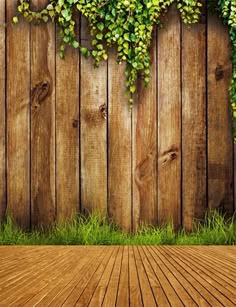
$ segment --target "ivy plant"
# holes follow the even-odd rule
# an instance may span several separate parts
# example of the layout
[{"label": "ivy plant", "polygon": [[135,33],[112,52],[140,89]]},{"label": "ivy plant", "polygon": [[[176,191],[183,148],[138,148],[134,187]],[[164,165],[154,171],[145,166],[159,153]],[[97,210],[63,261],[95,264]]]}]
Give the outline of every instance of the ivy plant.
[{"label": "ivy plant", "polygon": [[[132,107],[133,101],[133,95],[136,90],[136,81],[139,75],[143,77],[145,85],[148,85],[150,77],[150,55],[149,51],[151,43],[153,30],[155,25],[161,26],[161,17],[168,9],[173,2],[175,2],[180,13],[182,19],[185,24],[193,24],[198,22],[201,12],[201,4],[200,0],[49,0],[45,8],[40,11],[35,11],[31,9],[30,0],[18,0],[18,9],[19,15],[23,15],[27,21],[35,23],[53,21],[58,25],[60,42],[60,55],[63,59],[65,55],[66,46],[71,46],[79,49],[82,54],[86,57],[92,56],[96,67],[101,61],[108,59],[108,49],[113,46],[116,46],[118,63],[126,61],[126,83],[130,106]],[[236,12],[236,0],[210,0],[213,7],[223,19],[224,23],[229,26],[229,32],[232,45],[232,59],[233,71],[229,91],[233,113],[234,140],[236,143]],[[75,10],[88,19],[91,37],[91,48],[89,49],[80,45],[78,36],[75,30],[76,29]],[[13,18],[14,23],[18,23],[18,15]]]},{"label": "ivy plant", "polygon": [[231,104],[233,120],[233,131],[234,143],[236,143],[236,0],[218,0],[217,4],[215,8],[219,15],[223,20],[224,24],[228,26],[229,30],[229,34],[232,47],[231,55],[232,67],[232,75],[229,90]]},{"label": "ivy plant", "polygon": [[[19,0],[18,11],[30,22],[37,22],[42,21],[47,22],[51,20],[59,25],[59,36],[61,40],[60,49],[60,55],[64,58],[66,44],[80,49],[81,53],[86,57],[92,56],[95,62],[95,66],[99,66],[100,60],[108,60],[108,49],[114,45],[117,47],[117,63],[126,62],[126,84],[129,95],[130,106],[134,102],[132,97],[136,90],[135,85],[138,75],[144,76],[145,85],[148,85],[150,76],[150,57],[149,50],[151,43],[153,29],[156,24],[160,26],[160,18],[162,14],[166,12],[168,8],[175,0],[50,0],[47,6],[42,10],[38,12],[31,10],[29,0]],[[188,24],[197,22],[199,18],[201,3],[197,0],[177,0],[177,5],[184,23]],[[76,10],[87,18],[90,26],[91,42],[91,51],[79,44],[79,39],[75,32],[76,23],[74,19],[75,14],[73,14]],[[18,17],[14,17],[14,22],[18,23]]]}]

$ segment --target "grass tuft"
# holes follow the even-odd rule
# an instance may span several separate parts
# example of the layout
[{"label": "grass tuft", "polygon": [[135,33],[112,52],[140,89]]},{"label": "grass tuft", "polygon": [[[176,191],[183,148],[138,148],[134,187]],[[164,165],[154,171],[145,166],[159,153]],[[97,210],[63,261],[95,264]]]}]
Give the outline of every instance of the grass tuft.
[{"label": "grass tuft", "polygon": [[172,224],[168,224],[161,227],[147,226],[143,226],[134,234],[128,234],[123,232],[115,225],[109,222],[108,219],[98,214],[89,215],[88,217],[76,216],[69,221],[56,224],[49,230],[34,230],[31,232],[24,231],[17,226],[9,215],[6,218],[5,222],[0,225],[0,245],[236,245],[236,220],[235,215],[228,219],[215,211],[206,213],[204,221],[195,221],[192,233],[188,233],[182,228],[176,233]]}]

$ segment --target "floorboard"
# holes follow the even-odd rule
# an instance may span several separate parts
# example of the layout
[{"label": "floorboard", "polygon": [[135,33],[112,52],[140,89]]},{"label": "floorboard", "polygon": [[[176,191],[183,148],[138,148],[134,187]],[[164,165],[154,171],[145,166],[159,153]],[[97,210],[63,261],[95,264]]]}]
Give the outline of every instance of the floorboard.
[{"label": "floorboard", "polygon": [[21,306],[29,307],[36,306],[49,307],[93,306],[121,307],[132,306],[136,307],[143,306],[225,306],[229,307],[236,306],[236,250],[236,246],[13,246],[0,246],[0,307]]}]

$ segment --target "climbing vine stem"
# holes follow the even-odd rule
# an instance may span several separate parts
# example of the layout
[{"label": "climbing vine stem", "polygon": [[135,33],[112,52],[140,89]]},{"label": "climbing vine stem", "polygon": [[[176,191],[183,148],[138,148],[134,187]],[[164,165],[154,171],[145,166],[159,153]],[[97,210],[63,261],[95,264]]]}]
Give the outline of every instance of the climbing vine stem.
[{"label": "climbing vine stem", "polygon": [[[150,55],[149,51],[151,43],[154,25],[161,26],[161,17],[168,9],[173,2],[175,2],[180,13],[182,19],[185,24],[193,24],[198,22],[200,17],[202,4],[200,0],[49,0],[45,8],[39,11],[35,11],[31,9],[30,0],[18,0],[18,15],[22,15],[27,21],[35,23],[53,21],[58,25],[60,42],[60,56],[64,59],[66,48],[68,45],[79,49],[82,54],[86,57],[92,56],[96,67],[101,61],[108,59],[108,49],[114,45],[117,50],[117,63],[126,62],[126,83],[128,99],[131,107],[133,103],[133,95],[136,90],[136,81],[139,75],[142,77],[146,86],[149,84],[150,76]],[[229,28],[230,39],[232,44],[232,59],[233,71],[229,90],[233,117],[233,130],[234,140],[236,143],[236,12],[236,0],[209,0],[208,2],[218,13],[225,23]],[[91,38],[91,49],[80,45],[78,36],[75,30],[76,26],[75,13],[76,10],[87,19],[89,23]],[[13,23],[18,23],[18,16],[13,17]]]}]

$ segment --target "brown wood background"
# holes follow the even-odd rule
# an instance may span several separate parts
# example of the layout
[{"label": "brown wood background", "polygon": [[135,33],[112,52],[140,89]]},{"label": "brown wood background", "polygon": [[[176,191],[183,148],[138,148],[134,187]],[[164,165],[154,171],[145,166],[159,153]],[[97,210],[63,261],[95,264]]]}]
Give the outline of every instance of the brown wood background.
[{"label": "brown wood background", "polygon": [[[231,131],[231,116],[227,89],[231,72],[230,55],[227,30],[216,17],[204,14],[200,23],[190,28],[182,25],[174,6],[166,16],[166,26],[161,31],[155,31],[151,50],[152,60],[152,75],[150,87],[146,90],[139,79],[133,114],[129,112],[125,94],[124,65],[117,65],[114,50],[110,52],[109,63],[102,63],[99,69],[94,69],[92,61],[82,58],[76,50],[68,50],[65,62],[58,56],[55,26],[51,23],[32,27],[23,21],[17,26],[12,26],[11,21],[16,11],[16,1],[0,0],[0,191],[0,216],[4,217],[6,207],[20,225],[27,227],[44,224],[70,217],[72,212],[82,212],[95,209],[106,213],[125,230],[136,229],[140,223],[161,224],[172,219],[175,226],[183,225],[190,230],[194,218],[203,218],[207,208],[218,208],[231,214],[235,209],[233,160],[234,155]],[[88,32],[84,21],[78,22],[78,29],[83,44],[88,45]],[[43,1],[35,0],[31,2],[37,9]],[[104,111],[100,106],[104,105],[108,108]]]}]

